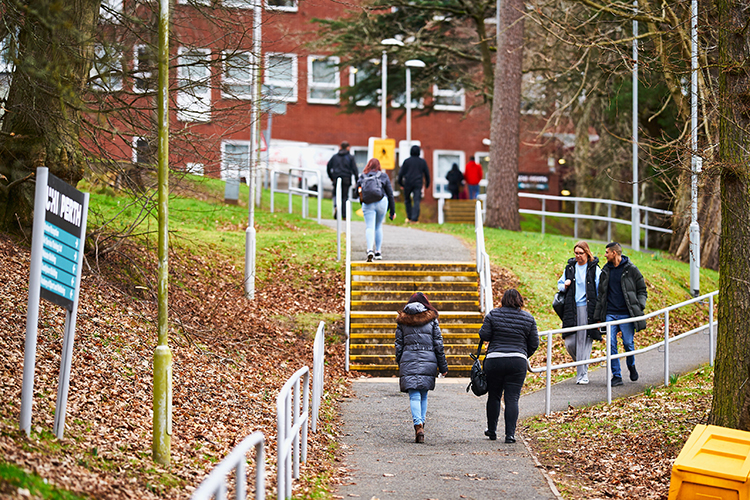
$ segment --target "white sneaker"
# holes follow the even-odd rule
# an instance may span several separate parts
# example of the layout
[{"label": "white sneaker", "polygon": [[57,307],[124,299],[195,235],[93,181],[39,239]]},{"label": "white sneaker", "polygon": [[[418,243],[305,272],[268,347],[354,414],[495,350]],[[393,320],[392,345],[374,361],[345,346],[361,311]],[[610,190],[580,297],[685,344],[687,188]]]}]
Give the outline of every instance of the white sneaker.
[{"label": "white sneaker", "polygon": [[581,385],[587,385],[589,384],[589,380],[587,376],[586,376],[577,381],[576,384]]}]

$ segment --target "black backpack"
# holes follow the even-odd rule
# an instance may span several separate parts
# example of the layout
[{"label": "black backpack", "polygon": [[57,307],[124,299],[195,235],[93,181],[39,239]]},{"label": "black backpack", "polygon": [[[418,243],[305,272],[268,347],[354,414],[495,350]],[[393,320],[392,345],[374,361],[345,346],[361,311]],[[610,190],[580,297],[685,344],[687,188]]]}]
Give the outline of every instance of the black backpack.
[{"label": "black backpack", "polygon": [[360,186],[359,190],[360,200],[364,203],[375,203],[381,200],[385,195],[382,184],[380,180],[380,172],[375,172],[373,173],[363,174],[360,179]]}]

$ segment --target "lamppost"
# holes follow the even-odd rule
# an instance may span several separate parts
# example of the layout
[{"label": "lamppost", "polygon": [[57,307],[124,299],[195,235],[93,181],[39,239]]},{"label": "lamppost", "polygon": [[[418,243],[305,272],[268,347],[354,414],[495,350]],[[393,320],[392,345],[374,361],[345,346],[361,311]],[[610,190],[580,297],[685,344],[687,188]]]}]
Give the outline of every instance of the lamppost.
[{"label": "lamppost", "polygon": [[698,125],[697,112],[698,90],[698,58],[697,21],[698,13],[697,0],[692,0],[691,5],[691,124],[691,150],[692,154],[691,163],[692,170],[691,181],[691,221],[689,229],[690,255],[690,288],[693,296],[699,296],[700,280],[700,231],[697,216],[698,209],[697,190],[698,175],[702,168],[702,158],[697,155],[697,139]]},{"label": "lamppost", "polygon": [[415,59],[405,61],[406,71],[406,140],[409,147],[411,147],[411,110],[412,106],[411,91],[411,68],[424,68],[425,64],[422,60]]},{"label": "lamppost", "polygon": [[[381,89],[381,138],[386,138],[387,100],[387,53],[385,47],[382,52],[382,61],[381,76],[382,74]],[[403,42],[394,38],[390,38],[380,41],[381,45],[388,46],[404,46]]]}]

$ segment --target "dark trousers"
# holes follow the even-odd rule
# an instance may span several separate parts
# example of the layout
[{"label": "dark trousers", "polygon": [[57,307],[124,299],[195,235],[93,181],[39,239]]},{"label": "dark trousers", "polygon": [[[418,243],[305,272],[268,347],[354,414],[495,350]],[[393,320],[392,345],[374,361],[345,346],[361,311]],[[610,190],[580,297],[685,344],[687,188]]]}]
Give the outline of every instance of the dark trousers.
[{"label": "dark trousers", "polygon": [[[345,210],[346,204],[351,186],[351,177],[341,177],[342,205],[342,219],[346,219],[346,214]],[[334,217],[336,217],[336,189],[337,179],[333,179],[333,197]]]},{"label": "dark trousers", "polygon": [[422,186],[406,185],[408,186],[404,186],[404,198],[406,214],[408,219],[415,222],[418,221],[420,213],[420,206]]},{"label": "dark trousers", "polygon": [[460,197],[460,190],[461,186],[457,185],[453,185],[449,184],[448,187],[449,192],[450,191],[451,195],[451,199],[459,199]]},{"label": "dark trousers", "polygon": [[488,397],[486,409],[489,432],[496,432],[501,406],[501,398],[504,393],[505,409],[505,436],[515,436],[516,427],[519,411],[518,403],[527,371],[527,359],[519,357],[504,357],[500,358],[486,358],[484,362],[484,369],[486,373],[488,385]]}]

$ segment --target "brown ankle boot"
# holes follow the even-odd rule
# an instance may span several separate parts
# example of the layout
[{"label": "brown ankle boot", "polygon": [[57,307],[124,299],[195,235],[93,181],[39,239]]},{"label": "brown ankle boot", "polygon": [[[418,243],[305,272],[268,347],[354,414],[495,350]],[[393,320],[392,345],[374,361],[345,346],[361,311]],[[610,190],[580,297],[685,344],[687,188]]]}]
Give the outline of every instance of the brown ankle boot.
[{"label": "brown ankle boot", "polygon": [[415,443],[424,443],[424,431],[422,423],[414,426],[415,430]]}]

